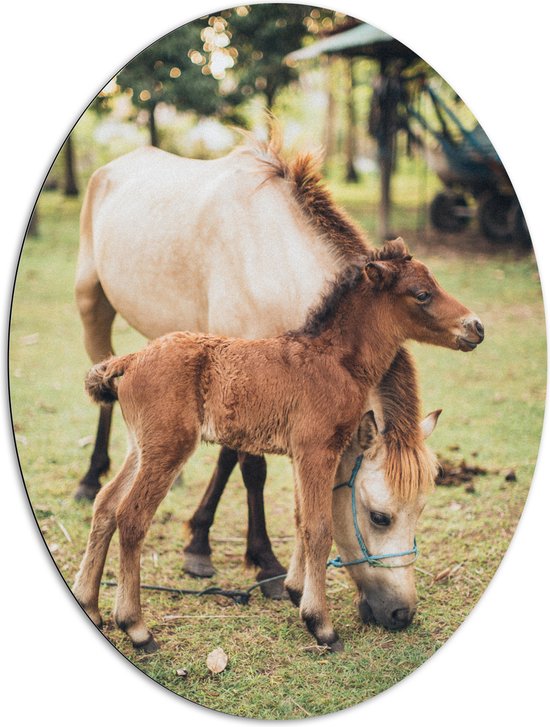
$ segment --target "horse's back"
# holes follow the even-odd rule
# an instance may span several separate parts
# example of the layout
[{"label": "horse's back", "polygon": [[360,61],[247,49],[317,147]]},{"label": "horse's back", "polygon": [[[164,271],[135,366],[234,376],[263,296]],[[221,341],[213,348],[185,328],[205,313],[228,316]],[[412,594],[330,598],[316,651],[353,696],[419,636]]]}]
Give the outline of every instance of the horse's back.
[{"label": "horse's back", "polygon": [[81,217],[81,247],[79,269],[92,267],[112,306],[143,334],[152,337],[175,329],[208,330],[207,288],[210,262],[215,256],[217,233],[223,214],[219,208],[222,189],[234,189],[234,184],[228,185],[224,181],[229,176],[238,177],[230,158],[210,161],[187,159],[147,146],[115,160],[96,171],[90,181]]},{"label": "horse's back", "polygon": [[91,178],[81,218],[81,250],[78,270],[91,270],[114,310],[145,336],[153,338],[173,330],[191,330],[250,338],[276,334],[300,324],[305,314],[338,263],[326,245],[318,239],[298,211],[289,183],[274,170],[269,158],[252,148],[242,147],[217,160],[190,160],[153,148],[141,148],[102,167]]}]

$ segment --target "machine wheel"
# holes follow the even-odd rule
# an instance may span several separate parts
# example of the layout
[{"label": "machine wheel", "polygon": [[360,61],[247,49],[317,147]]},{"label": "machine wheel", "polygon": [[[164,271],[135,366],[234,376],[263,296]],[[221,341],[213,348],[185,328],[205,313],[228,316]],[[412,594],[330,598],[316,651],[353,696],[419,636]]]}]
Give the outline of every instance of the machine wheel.
[{"label": "machine wheel", "polygon": [[463,195],[446,192],[441,192],[436,195],[432,201],[430,207],[430,219],[433,226],[440,231],[449,232],[460,232],[464,230],[469,223],[470,219],[467,200]]},{"label": "machine wheel", "polygon": [[511,221],[513,232],[513,238],[521,247],[526,248],[531,247],[532,243],[530,235],[519,201],[516,198],[511,213]]},{"label": "machine wheel", "polygon": [[515,199],[513,196],[495,192],[487,194],[480,202],[478,209],[478,216],[480,228],[482,232],[488,239],[498,242],[510,242],[513,238],[513,228],[511,219],[512,209]]}]

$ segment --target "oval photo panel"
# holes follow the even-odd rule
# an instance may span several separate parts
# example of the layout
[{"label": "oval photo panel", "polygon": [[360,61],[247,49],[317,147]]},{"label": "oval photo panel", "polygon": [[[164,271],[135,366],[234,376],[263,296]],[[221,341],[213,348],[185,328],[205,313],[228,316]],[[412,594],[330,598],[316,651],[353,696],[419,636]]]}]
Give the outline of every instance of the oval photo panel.
[{"label": "oval photo panel", "polygon": [[[497,570],[523,510],[537,456],[545,402],[545,322],[537,267],[521,206],[496,149],[468,107],[423,58],[382,30],[344,14],[311,5],[269,4],[232,7],[181,26],[142,51],[113,77],[75,124],[44,182],[25,239],[14,288],[10,333],[10,392],[14,431],[23,478],[38,526],[60,573],[87,616],[129,661],[172,692],[205,707],[245,718],[286,719],[327,714],[362,702],[399,682],[442,646],[469,614]],[[517,348],[526,349],[521,378],[513,375]]]}]

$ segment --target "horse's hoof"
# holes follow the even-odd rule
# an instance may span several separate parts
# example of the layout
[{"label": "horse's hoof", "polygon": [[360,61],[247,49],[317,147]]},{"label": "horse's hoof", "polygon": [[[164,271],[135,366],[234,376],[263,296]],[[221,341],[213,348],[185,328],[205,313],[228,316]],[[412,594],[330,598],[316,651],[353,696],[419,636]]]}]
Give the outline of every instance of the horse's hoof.
[{"label": "horse's hoof", "polygon": [[344,644],[342,640],[338,638],[336,641],[331,644],[328,644],[328,649],[330,653],[335,653],[344,651]]},{"label": "horse's hoof", "polygon": [[302,591],[293,588],[286,584],[285,588],[287,593],[293,605],[299,608],[301,603]]},{"label": "horse's hoof", "polygon": [[260,585],[260,589],[264,597],[273,600],[288,600],[289,596],[284,585],[284,578],[282,577],[276,580],[269,581]]},{"label": "horse's hoof", "polygon": [[84,481],[81,481],[74,495],[74,499],[77,501],[94,501],[97,494],[101,488],[100,482],[88,483]]},{"label": "horse's hoof", "polygon": [[138,651],[146,654],[150,654],[154,653],[159,650],[160,647],[151,634],[148,639],[144,642],[140,643],[134,643],[134,648]]},{"label": "horse's hoof", "polygon": [[184,552],[184,562],[183,566],[185,572],[193,576],[203,578],[209,578],[215,575],[216,571],[212,564],[211,559],[209,555],[199,554]]}]

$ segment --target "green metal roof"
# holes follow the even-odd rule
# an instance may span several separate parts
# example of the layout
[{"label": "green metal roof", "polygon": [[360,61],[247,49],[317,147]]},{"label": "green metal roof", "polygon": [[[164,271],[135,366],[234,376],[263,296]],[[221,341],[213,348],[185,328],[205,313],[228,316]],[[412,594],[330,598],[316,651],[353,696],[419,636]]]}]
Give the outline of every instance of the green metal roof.
[{"label": "green metal roof", "polygon": [[326,53],[340,53],[348,55],[377,55],[389,52],[393,55],[411,55],[412,51],[391,36],[379,29],[368,24],[363,23],[346,31],[340,32],[292,52],[285,57],[285,62],[296,62],[314,58]]}]

